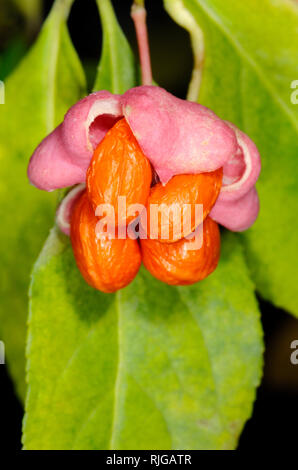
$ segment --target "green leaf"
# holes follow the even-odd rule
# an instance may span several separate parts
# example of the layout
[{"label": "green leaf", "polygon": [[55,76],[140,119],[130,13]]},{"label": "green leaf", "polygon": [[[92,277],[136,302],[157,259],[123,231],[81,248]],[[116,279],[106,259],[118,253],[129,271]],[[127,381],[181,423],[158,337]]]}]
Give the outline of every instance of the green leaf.
[{"label": "green leaf", "polygon": [[69,239],[53,229],[34,270],[30,296],[28,363],[29,388],[24,429],[24,445],[26,449],[212,449],[233,448],[245,421],[250,415],[261,371],[262,335],[257,306],[241,249],[236,237],[229,232],[224,235],[223,250],[219,267],[207,280],[190,287],[173,288],[158,281],[143,269],[131,285],[115,294],[104,294],[89,287],[82,278],[75,264]]},{"label": "green leaf", "polygon": [[110,0],[97,0],[97,2],[101,17],[103,33],[103,45],[101,58],[95,83],[94,90],[106,89],[113,93],[123,93],[128,89],[135,86],[136,78],[136,69],[133,55],[129,45],[118,23]]},{"label": "green leaf", "polygon": [[0,324],[0,339],[4,341],[10,370],[15,381],[19,395],[24,396],[25,383],[24,378],[26,322],[27,314],[27,292],[31,268],[53,221],[56,196],[38,190],[29,185],[26,175],[26,169],[30,155],[39,142],[61,121],[66,110],[83,95],[85,87],[84,74],[68,34],[65,21],[72,1],[56,1],[50,15],[44,25],[37,41],[22,62],[5,83],[5,104],[0,106],[0,192],[1,204],[0,215],[2,228],[0,246],[1,267],[0,272],[0,293],[1,301]]},{"label": "green leaf", "polygon": [[[250,414],[261,372],[262,335],[253,286],[248,275],[240,245],[232,234],[224,234],[222,257],[218,271],[205,281],[192,287],[172,288],[157,281],[143,269],[131,285],[114,295],[103,294],[89,287],[83,280],[76,266],[69,240],[54,228],[34,269],[30,294],[30,314],[28,344],[28,373],[29,387],[26,405],[23,442],[26,449],[147,449],[234,448],[244,423]],[[105,44],[112,44],[116,47],[103,54],[96,87],[118,92],[135,85],[132,72],[129,82],[114,57],[132,70],[133,65],[128,50],[119,55],[118,42],[109,38],[110,30],[104,29]],[[105,2],[105,9],[111,5]],[[112,35],[118,34],[114,28]]]},{"label": "green leaf", "polygon": [[26,45],[24,41],[20,39],[17,39],[11,43],[0,55],[0,79],[3,81],[12,71],[20,60],[25,54],[26,50]]},{"label": "green leaf", "polygon": [[[297,247],[298,167],[297,150],[298,106],[291,103],[291,82],[298,77],[297,55],[298,43],[298,13],[297,4],[290,0],[253,0],[247,1],[223,0],[167,0],[165,4],[169,13],[189,30],[193,40],[196,57],[203,52],[203,57],[195,60],[197,66],[190,91],[192,99],[197,99],[200,80],[196,80],[203,63],[202,79],[199,94],[199,101],[217,112],[221,117],[232,121],[242,129],[256,142],[262,156],[262,172],[257,185],[261,203],[260,215],[254,226],[243,234],[246,256],[258,290],[264,298],[298,316],[297,279],[298,254]],[[200,27],[203,31],[204,45],[200,39]]]},{"label": "green leaf", "polygon": [[40,18],[41,14],[42,7],[42,3],[41,0],[13,0],[13,1],[24,16],[28,21],[32,20],[32,19],[36,20]]}]

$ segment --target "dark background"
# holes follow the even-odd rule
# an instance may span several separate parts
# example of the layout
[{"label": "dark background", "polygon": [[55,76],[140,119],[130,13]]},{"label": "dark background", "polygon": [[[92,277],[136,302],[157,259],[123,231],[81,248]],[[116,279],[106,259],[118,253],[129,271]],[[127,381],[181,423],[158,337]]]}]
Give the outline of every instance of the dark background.
[{"label": "dark background", "polygon": [[[297,431],[298,365],[294,366],[290,362],[290,345],[293,340],[298,338],[298,321],[282,311],[259,299],[266,345],[264,375],[262,383],[258,390],[252,418],[247,423],[240,439],[239,450],[256,449],[290,449],[297,445]],[[185,97],[192,67],[192,57],[189,38],[187,34],[169,18],[162,8],[162,0],[148,1],[148,22],[152,60],[153,74],[157,83],[179,97]],[[53,2],[44,0],[41,10],[36,12],[33,18],[25,18],[10,0],[0,0],[0,80],[3,80],[16,65],[35,38],[43,21]],[[77,0],[72,9],[69,20],[69,26],[71,37],[86,70],[89,88],[91,90],[101,49],[101,28],[95,0]],[[1,430],[3,434],[0,448],[13,450],[20,449],[21,428],[23,409],[14,392],[12,383],[8,375],[6,366],[0,365]],[[129,14],[131,2],[126,0],[115,0],[114,4],[119,21],[135,53],[137,49],[133,27]]]}]

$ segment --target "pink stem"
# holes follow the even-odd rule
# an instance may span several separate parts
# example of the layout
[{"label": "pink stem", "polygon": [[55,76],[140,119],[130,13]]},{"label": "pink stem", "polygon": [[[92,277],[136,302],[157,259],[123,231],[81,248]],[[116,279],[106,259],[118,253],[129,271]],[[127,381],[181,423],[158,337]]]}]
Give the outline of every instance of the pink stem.
[{"label": "pink stem", "polygon": [[142,76],[142,85],[152,85],[152,75],[150,53],[147,28],[146,21],[146,12],[145,7],[141,4],[142,2],[136,0],[132,6],[131,14],[134,24],[136,32],[137,39],[139,51],[140,60]]}]

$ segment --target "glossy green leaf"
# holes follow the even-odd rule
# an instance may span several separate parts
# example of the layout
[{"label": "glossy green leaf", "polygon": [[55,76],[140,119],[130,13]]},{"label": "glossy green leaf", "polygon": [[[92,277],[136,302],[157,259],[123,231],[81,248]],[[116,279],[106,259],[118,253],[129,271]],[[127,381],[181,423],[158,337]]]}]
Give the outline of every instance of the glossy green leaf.
[{"label": "glossy green leaf", "polygon": [[250,415],[256,387],[260,378],[262,345],[260,321],[252,284],[248,275],[241,248],[233,234],[225,234],[221,260],[217,271],[204,281],[190,287],[173,288],[158,281],[143,269],[131,285],[115,294],[103,294],[87,286],[76,267],[69,240],[54,229],[51,234],[35,267],[31,292],[29,328],[28,365],[29,390],[24,430],[24,445],[26,449],[212,449],[233,448],[245,421]]},{"label": "glossy green leaf", "polygon": [[135,86],[136,78],[136,72],[134,58],[129,45],[118,23],[110,0],[96,0],[99,8],[103,32],[103,45],[101,58],[95,83],[94,90],[106,89],[114,93],[123,93],[128,89]]},{"label": "glossy green leaf", "polygon": [[[297,280],[298,255],[297,246],[298,169],[297,150],[298,105],[291,102],[291,84],[298,76],[297,52],[298,48],[298,6],[293,0],[252,0],[248,1],[226,0],[166,0],[165,4],[169,13],[190,31],[193,41],[197,66],[190,90],[192,99],[197,99],[199,93],[199,101],[212,109],[222,117],[235,123],[255,141],[261,153],[262,161],[262,172],[257,186],[260,195],[261,207],[259,218],[253,227],[243,234],[246,257],[258,290],[264,298],[298,315]],[[201,27],[203,34],[203,43],[200,35]],[[201,87],[199,91],[200,77],[202,71]]]},{"label": "glossy green leaf", "polygon": [[61,121],[67,109],[83,95],[85,87],[84,74],[67,32],[65,21],[72,1],[57,0],[43,27],[37,41],[22,62],[5,83],[5,104],[0,106],[0,152],[1,164],[0,169],[1,229],[0,257],[1,261],[0,276],[0,293],[1,301],[0,324],[0,339],[5,342],[7,359],[12,375],[16,382],[19,395],[23,397],[25,385],[24,378],[25,345],[27,309],[27,293],[31,268],[53,221],[56,196],[38,190],[29,185],[26,175],[26,169],[30,155],[39,142]]}]

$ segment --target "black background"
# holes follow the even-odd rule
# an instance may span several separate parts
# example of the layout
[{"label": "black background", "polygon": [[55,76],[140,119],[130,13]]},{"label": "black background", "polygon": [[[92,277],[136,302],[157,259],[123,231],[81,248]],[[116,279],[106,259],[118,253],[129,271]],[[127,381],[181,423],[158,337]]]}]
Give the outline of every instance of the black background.
[{"label": "black background", "polygon": [[[290,364],[290,344],[294,339],[298,339],[298,322],[286,313],[259,299],[266,345],[264,377],[261,385],[258,390],[252,418],[246,424],[239,443],[239,450],[260,449],[290,449],[297,445],[297,430],[298,366]],[[171,20],[163,10],[161,0],[148,1],[148,21],[154,78],[159,84],[178,96],[185,97],[192,66],[192,57],[188,35]],[[101,48],[101,35],[100,22],[94,0],[76,0],[69,19],[69,27],[73,41],[87,72],[89,87],[91,89]],[[8,375],[6,366],[0,364],[1,433],[0,448],[8,450],[20,450],[20,444],[23,409],[14,392],[12,383]],[[132,23],[129,16],[130,1],[118,0],[114,2],[119,21],[135,52],[137,48]],[[5,41],[0,37],[0,53],[15,36],[24,34],[25,26],[17,13],[12,10],[12,22],[14,26],[10,28],[12,38],[6,36]],[[53,1],[45,1],[43,15],[45,17]],[[26,39],[28,44],[32,42],[37,31],[33,31]]]}]

